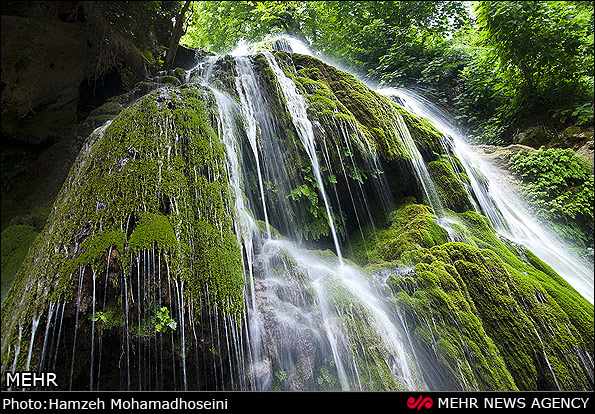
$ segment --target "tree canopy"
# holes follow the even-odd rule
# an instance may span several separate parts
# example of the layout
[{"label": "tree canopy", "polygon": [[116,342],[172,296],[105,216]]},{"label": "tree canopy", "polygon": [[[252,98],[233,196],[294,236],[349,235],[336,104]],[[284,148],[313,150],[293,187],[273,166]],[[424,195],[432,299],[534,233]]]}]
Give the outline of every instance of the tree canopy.
[{"label": "tree canopy", "polygon": [[391,86],[414,86],[422,88],[456,112],[459,118],[482,142],[500,142],[504,131],[518,125],[521,118],[529,118],[542,123],[561,126],[571,123],[593,124],[593,1],[489,1],[473,2],[451,1],[311,1],[307,2],[289,1],[201,1],[193,3],[194,17],[182,41],[191,46],[199,46],[220,53],[232,50],[241,39],[250,42],[259,41],[268,36],[291,35],[302,40],[314,50],[369,79]]}]

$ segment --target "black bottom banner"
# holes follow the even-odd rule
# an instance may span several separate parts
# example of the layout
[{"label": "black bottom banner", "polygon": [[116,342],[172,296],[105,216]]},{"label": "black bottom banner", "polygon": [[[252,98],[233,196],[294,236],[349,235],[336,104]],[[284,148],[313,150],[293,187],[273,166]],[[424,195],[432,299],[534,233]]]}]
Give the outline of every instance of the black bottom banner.
[{"label": "black bottom banner", "polygon": [[2,392],[2,410],[12,412],[27,410],[60,411],[67,410],[80,411],[133,411],[146,410],[173,411],[215,411],[233,413],[273,413],[300,412],[305,414],[329,411],[329,413],[362,411],[394,413],[426,413],[450,410],[507,410],[516,409],[524,411],[547,410],[579,410],[593,412],[594,392],[325,392],[59,392],[13,392]]}]

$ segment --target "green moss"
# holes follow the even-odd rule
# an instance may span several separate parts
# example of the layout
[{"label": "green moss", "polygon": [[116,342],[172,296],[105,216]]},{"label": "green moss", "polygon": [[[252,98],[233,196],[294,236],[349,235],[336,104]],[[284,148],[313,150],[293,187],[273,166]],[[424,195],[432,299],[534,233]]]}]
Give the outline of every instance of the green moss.
[{"label": "green moss", "polygon": [[389,280],[398,306],[404,312],[417,341],[428,350],[428,355],[435,355],[444,377],[464,388],[475,389],[522,389],[526,390],[549,389],[586,389],[590,380],[584,369],[583,355],[593,359],[593,307],[548,266],[525,248],[498,237],[486,218],[472,211],[455,214],[452,225],[466,242],[452,242],[424,236],[433,222],[427,207],[414,204],[407,199],[391,217],[390,227],[377,230],[375,240],[369,233],[366,240],[369,263],[381,264],[386,260],[398,265],[415,265],[413,272],[395,273]]},{"label": "green moss", "polygon": [[455,267],[440,260],[435,260],[428,264],[420,263],[415,268],[416,278],[393,276],[389,283],[397,294],[397,303],[405,309],[410,326],[414,328],[415,337],[428,349],[427,353],[437,355],[437,362],[445,377],[456,386],[464,389],[515,390],[516,386],[498,349],[485,331],[467,287]]},{"label": "green moss", "polygon": [[403,159],[407,158],[406,152],[402,146],[400,138],[392,119],[394,112],[390,102],[370,89],[352,75],[337,69],[309,56],[297,54],[292,54],[292,58],[295,64],[309,69],[300,71],[297,81],[308,93],[313,110],[321,110],[338,113],[333,118],[342,118],[346,120],[357,120],[358,125],[365,137],[382,157],[388,160]]},{"label": "green moss", "polygon": [[165,75],[158,78],[159,82],[159,83],[172,86],[178,86],[181,84],[181,80],[178,77],[174,76]]},{"label": "green moss", "polygon": [[[49,302],[64,302],[72,299],[79,268],[92,268],[96,275],[105,270],[108,250],[113,247],[118,250],[120,259],[110,264],[110,271],[119,271],[119,279],[134,271],[137,261],[129,262],[133,254],[142,259],[144,252],[153,252],[164,259],[161,278],[183,285],[186,306],[194,305],[196,309],[215,306],[222,313],[241,314],[243,307],[243,281],[240,249],[233,231],[233,211],[225,168],[225,150],[214,128],[217,114],[214,98],[209,90],[164,88],[154,91],[117,115],[104,131],[99,130],[87,140],[55,202],[43,232],[32,246],[2,307],[2,329],[3,343],[12,343],[20,326],[28,326],[36,315],[46,314]],[[126,293],[116,278],[114,282],[121,304]],[[3,346],[3,361],[10,357]],[[91,272],[83,272],[84,277],[90,277]]]},{"label": "green moss", "polygon": [[91,128],[96,128],[102,125],[109,120],[111,120],[117,115],[124,109],[122,105],[118,102],[114,100],[110,100],[104,104],[99,107],[95,109],[89,114],[85,120],[85,124]]},{"label": "green moss", "polygon": [[84,267],[90,264],[97,274],[105,263],[107,258],[107,254],[112,248],[116,248],[120,252],[124,252],[126,243],[126,237],[123,231],[119,230],[102,231],[84,240],[82,247],[83,253],[77,258],[71,261],[67,262],[66,267],[61,271],[68,273],[79,267]]},{"label": "green moss", "polygon": [[89,117],[94,117],[102,115],[110,115],[115,116],[121,112],[124,109],[122,105],[115,101],[111,100],[93,110],[89,115]]},{"label": "green moss", "polygon": [[433,161],[428,164],[428,170],[440,198],[442,205],[456,212],[464,212],[473,209],[473,204],[467,191],[460,178],[458,177],[449,163],[441,161]]},{"label": "green moss", "polygon": [[50,214],[52,209],[51,204],[46,204],[36,209],[28,216],[23,219],[23,224],[34,227],[39,233],[43,228]]},{"label": "green moss", "polygon": [[176,67],[173,71],[174,76],[178,79],[180,83],[184,83],[186,79],[186,71],[183,69],[179,67]]},{"label": "green moss", "polygon": [[408,155],[402,144],[399,131],[396,127],[395,115],[402,117],[419,149],[424,155],[429,154],[437,154],[442,152],[441,135],[427,120],[423,120],[397,106],[391,101],[373,91],[352,75],[341,71],[310,56],[295,54],[291,54],[294,64],[305,68],[298,71],[297,83],[304,89],[314,110],[322,110],[327,112],[335,112],[334,119],[344,118],[349,121],[356,120],[364,135],[383,159],[390,161],[408,159]]},{"label": "green moss", "polygon": [[353,260],[360,264],[370,264],[386,262],[396,262],[404,266],[417,263],[418,249],[427,248],[444,243],[448,241],[448,232],[435,222],[436,217],[427,206],[412,203],[410,198],[394,211],[389,218],[389,224],[386,228],[374,230],[369,228],[366,232],[366,239],[356,234],[354,238]]},{"label": "green moss", "polygon": [[134,230],[129,241],[129,246],[133,252],[156,249],[160,250],[168,250],[176,247],[177,243],[176,237],[173,229],[167,217],[158,213],[147,213],[141,220]]},{"label": "green moss", "polygon": [[23,225],[17,225],[6,228],[1,234],[1,285],[2,299],[4,299],[5,295],[10,287],[20,267],[28,252],[29,248],[39,233],[34,227]]},{"label": "green moss", "polygon": [[396,105],[394,105],[396,112],[398,112],[403,119],[418,149],[427,163],[428,162],[440,158],[443,151],[442,141],[450,139],[444,136],[426,119],[420,118],[400,107]]}]

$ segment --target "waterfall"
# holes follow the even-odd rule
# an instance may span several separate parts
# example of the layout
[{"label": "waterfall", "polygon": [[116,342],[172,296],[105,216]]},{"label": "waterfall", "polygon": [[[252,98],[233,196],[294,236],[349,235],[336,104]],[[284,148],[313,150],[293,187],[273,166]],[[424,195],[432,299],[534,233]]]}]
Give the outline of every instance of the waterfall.
[{"label": "waterfall", "polygon": [[443,217],[443,207],[440,201],[439,197],[425,163],[403,119],[399,114],[395,114],[394,126],[398,131],[407,152],[411,158],[411,163],[422,188],[427,201],[435,214],[439,217]]},{"label": "waterfall", "polygon": [[[290,241],[281,241],[271,235],[269,213],[274,211],[277,221],[292,222],[290,217],[278,218],[287,212],[270,210],[263,180],[290,181],[286,166],[266,163],[277,160],[280,143],[272,121],[264,114],[269,104],[259,84],[249,56],[235,56],[235,91],[240,99],[239,103],[226,93],[208,85],[215,96],[219,115],[220,134],[227,150],[227,171],[235,205],[238,241],[244,248],[244,271],[247,284],[247,332],[250,351],[247,371],[254,389],[268,390],[274,385],[290,389],[317,389],[325,386],[338,387],[344,390],[360,390],[370,386],[368,377],[386,375],[391,379],[382,385],[390,389],[427,389],[399,318],[383,299],[383,295],[362,273],[343,261],[337,233],[331,212],[332,208],[325,187],[314,135],[314,129],[306,113],[306,103],[291,80],[285,75],[273,55],[266,53],[266,58],[275,75],[293,124],[310,162],[319,193],[324,203],[336,255],[319,257]],[[248,162],[242,149],[245,135],[258,180],[257,195],[251,194],[241,173],[243,163]],[[249,209],[259,206],[265,222],[266,238],[260,238],[260,229]],[[377,350],[366,349],[365,336],[377,342]],[[250,199],[254,205],[246,204]]]},{"label": "waterfall", "polygon": [[293,123],[310,159],[318,188],[324,203],[331,232],[337,255],[341,264],[343,260],[333,216],[332,215],[329,200],[326,193],[322,178],[320,165],[316,151],[316,146],[313,127],[307,115],[306,104],[303,98],[298,92],[294,83],[287,77],[279,66],[273,55],[269,52],[264,52],[267,60],[276,77],[287,104],[287,108],[292,118]]},{"label": "waterfall", "polygon": [[271,238],[271,233],[263,182],[263,178],[260,163],[260,158],[258,148],[258,129],[256,115],[256,107],[264,107],[264,102],[258,98],[263,97],[258,92],[258,84],[254,72],[251,67],[249,59],[245,57],[238,57],[235,59],[238,75],[236,78],[236,90],[241,100],[241,108],[246,124],[245,128],[253,155],[256,162],[256,170],[258,179],[258,183],[268,238]]},{"label": "waterfall", "polygon": [[[359,117],[342,112],[343,103],[313,80],[302,76],[288,53],[314,54],[296,39],[270,39],[277,55],[242,42],[229,57],[209,56],[186,73],[186,85],[159,89],[154,107],[156,130],[145,154],[137,154],[140,137],[121,134],[127,148],[116,148],[117,166],[104,169],[108,176],[138,157],[156,190],[157,207],[133,209],[113,232],[124,240],[122,246],[110,239],[97,248],[106,260],[76,261],[64,284],[73,291],[53,296],[26,321],[9,314],[13,331],[3,343],[3,373],[22,364],[28,369],[62,369],[71,389],[206,390],[417,390],[479,390],[495,384],[505,390],[517,387],[502,356],[487,332],[499,323],[498,315],[483,322],[479,306],[509,304],[514,317],[535,304],[550,312],[538,282],[520,293],[509,286],[506,271],[499,273],[487,250],[449,241],[464,241],[448,211],[433,169],[426,166],[427,148],[422,148],[409,115],[390,100],[375,94],[389,139],[394,142],[393,174],[386,178],[376,137],[386,131],[366,127]],[[487,217],[497,233],[534,251],[592,302],[593,280],[561,244],[534,222],[517,199],[498,184],[498,176],[476,156],[444,114],[418,96],[403,90],[378,90],[383,95],[398,96],[398,103],[412,113],[427,119],[445,136],[440,153],[458,157],[457,172],[467,173],[476,212]],[[417,226],[433,225],[421,239],[411,241],[410,259],[388,257],[362,268],[352,261],[360,235],[364,250],[401,219],[393,194],[416,214],[402,234]],[[527,348],[524,363],[532,358],[545,362],[526,371],[551,376],[557,389],[569,388],[558,366],[567,363],[548,347],[559,325],[541,326],[542,319],[523,316],[521,327],[530,326],[537,340]],[[109,122],[92,134],[67,180],[64,193],[75,192],[99,153],[112,157],[107,150],[94,147],[110,126]],[[80,239],[92,241],[113,220],[107,213],[99,227],[85,235],[85,227],[52,245],[55,253],[78,260]],[[166,225],[144,229],[158,236],[135,250],[129,248],[136,231],[143,231],[144,214],[158,216]],[[592,367],[592,355],[577,340],[568,369]],[[578,337],[574,320],[564,318],[564,339]],[[403,249],[408,242],[391,233],[394,246],[378,242],[379,249]],[[312,93],[325,92],[329,108],[317,111]],[[485,264],[489,276],[475,287],[473,271]],[[147,197],[152,190],[132,185],[134,195]],[[231,303],[229,290],[239,295],[239,306],[230,311]],[[230,255],[221,257],[208,250],[213,244]],[[454,259],[439,248],[444,246],[462,255]],[[482,291],[489,284],[497,285],[497,294]],[[204,253],[206,263],[187,260]],[[521,342],[524,331],[505,340]],[[172,188],[159,187],[168,175],[176,179],[166,183]],[[106,210],[99,199],[92,205],[99,211]],[[581,386],[588,389],[592,376],[587,375]],[[195,238],[183,237],[202,225]],[[171,229],[172,245],[162,241]],[[184,122],[189,119],[201,128],[192,129]],[[232,249],[220,243],[229,235]],[[134,127],[146,127],[131,116]],[[18,305],[32,297],[23,295]],[[217,203],[221,210],[208,210]]]},{"label": "waterfall", "polygon": [[[410,90],[386,88],[378,91],[389,96],[397,96],[405,107],[413,113],[430,121],[439,131],[452,138],[454,155],[461,161],[470,178],[473,191],[479,203],[479,212],[487,216],[495,230],[513,242],[524,245],[550,266],[591,303],[594,301],[593,269],[584,264],[583,260],[572,255],[570,248],[536,221],[521,198],[511,189],[504,185],[495,169],[466,143],[463,136],[453,124],[449,117],[434,104]],[[481,184],[482,179],[487,185]]]}]

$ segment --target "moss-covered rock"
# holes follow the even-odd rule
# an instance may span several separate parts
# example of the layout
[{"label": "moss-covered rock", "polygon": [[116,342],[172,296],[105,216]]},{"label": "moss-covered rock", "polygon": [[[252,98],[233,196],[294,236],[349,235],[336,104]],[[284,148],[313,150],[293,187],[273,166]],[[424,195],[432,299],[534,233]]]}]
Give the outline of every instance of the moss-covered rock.
[{"label": "moss-covered rock", "polygon": [[[445,229],[442,233],[430,230],[436,225],[426,206],[415,205],[409,200],[394,213],[391,227],[379,230],[358,245],[360,262],[375,264],[368,269],[374,270],[393,266],[415,266],[411,272],[396,272],[389,280],[398,306],[405,314],[424,353],[435,357],[444,380],[464,389],[520,389],[527,390],[588,389],[593,376],[584,362],[593,356],[593,307],[548,266],[525,248],[498,237],[486,218],[472,211],[453,215],[452,225],[463,242],[449,242]],[[365,245],[367,255],[360,252]]]},{"label": "moss-covered rock", "polygon": [[340,116],[346,119],[356,119],[370,141],[375,147],[381,157],[386,160],[393,160],[401,158],[408,159],[407,151],[402,147],[402,140],[396,127],[395,116],[400,115],[403,119],[422,154],[438,154],[442,152],[441,142],[442,136],[428,121],[421,119],[397,106],[393,102],[373,91],[351,74],[339,70],[311,56],[296,54],[291,54],[292,59],[296,66],[305,68],[298,71],[301,77],[307,79],[307,83],[312,84],[325,85],[325,93],[319,93],[318,102],[327,109],[337,105],[327,105],[331,96],[340,103]]},{"label": "moss-covered rock", "polygon": [[1,284],[2,300],[11,286],[15,276],[19,269],[28,252],[29,248],[39,233],[34,227],[23,225],[17,225],[6,228],[1,234]]},{"label": "moss-covered rock", "polygon": [[389,282],[395,292],[398,306],[406,310],[408,325],[414,328],[413,332],[427,355],[435,354],[437,366],[441,368],[433,381],[449,384],[453,389],[476,390],[516,390],[517,388],[498,349],[485,331],[465,282],[453,265],[439,260],[435,260],[428,264],[422,262],[415,266],[414,277],[406,277],[392,276]]},{"label": "moss-covered rock", "polygon": [[182,83],[180,80],[177,76],[169,75],[163,75],[165,76],[160,76],[157,81],[161,84],[172,86],[178,86]]},{"label": "moss-covered rock", "polygon": [[[13,284],[12,292],[2,304],[3,363],[14,357],[13,345],[21,331],[29,332],[52,303],[78,301],[77,311],[90,312],[95,292],[95,279],[105,272],[111,257],[109,273],[117,271],[117,276],[105,276],[112,302],[122,307],[128,303],[134,304],[128,311],[143,316],[151,305],[132,292],[132,274],[147,277],[141,291],[147,289],[143,297],[150,298],[149,293],[163,288],[156,285],[157,279],[149,278],[144,270],[149,256],[158,256],[166,268],[158,268],[160,283],[176,284],[186,291],[176,293],[178,307],[214,307],[225,313],[237,315],[243,310],[243,281],[240,251],[232,226],[233,217],[225,167],[225,151],[214,128],[216,104],[210,91],[198,88],[166,89],[155,91],[120,113],[87,141],[55,203],[42,234],[33,245]],[[174,301],[173,293],[161,300]]]},{"label": "moss-covered rock", "polygon": [[95,109],[89,114],[85,120],[85,124],[92,128],[96,128],[102,125],[109,120],[111,120],[123,110],[124,108],[120,103],[115,100],[110,100],[104,104],[99,107]]},{"label": "moss-covered rock", "polygon": [[473,205],[468,192],[463,182],[464,178],[457,175],[450,164],[444,161],[433,161],[428,164],[428,170],[439,196],[442,205],[456,212],[464,212],[473,209]]},{"label": "moss-covered rock", "polygon": [[354,236],[353,249],[353,257],[356,262],[362,265],[379,264],[386,262],[393,262],[402,266],[406,266],[417,263],[419,249],[423,249],[446,243],[449,239],[448,232],[436,223],[436,217],[428,206],[414,203],[413,198],[405,200],[389,217],[388,226],[378,229],[368,228],[363,239],[358,235]]}]

